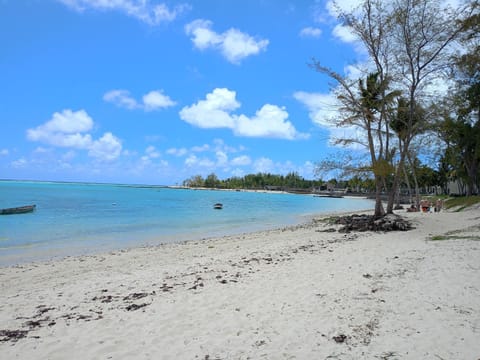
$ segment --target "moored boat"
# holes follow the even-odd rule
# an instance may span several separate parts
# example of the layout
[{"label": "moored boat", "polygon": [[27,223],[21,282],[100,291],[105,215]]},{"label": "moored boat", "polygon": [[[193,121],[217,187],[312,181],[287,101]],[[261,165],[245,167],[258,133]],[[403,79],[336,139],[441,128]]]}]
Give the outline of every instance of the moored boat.
[{"label": "moored boat", "polygon": [[223,208],[223,204],[219,203],[215,203],[217,204],[214,204],[213,208],[216,209],[221,209]]},{"label": "moored boat", "polygon": [[0,215],[22,214],[25,213],[33,212],[35,210],[36,206],[37,205],[29,205],[25,206],[17,207],[1,209],[0,211]]}]

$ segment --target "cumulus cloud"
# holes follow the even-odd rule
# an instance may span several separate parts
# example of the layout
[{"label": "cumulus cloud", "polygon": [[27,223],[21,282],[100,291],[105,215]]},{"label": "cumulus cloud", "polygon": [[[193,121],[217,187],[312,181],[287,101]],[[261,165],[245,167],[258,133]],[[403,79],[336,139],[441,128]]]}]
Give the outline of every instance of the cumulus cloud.
[{"label": "cumulus cloud", "polygon": [[23,157],[21,158],[20,158],[11,162],[11,166],[14,168],[18,169],[25,168],[28,164],[28,160],[27,160]]},{"label": "cumulus cloud", "polygon": [[303,37],[309,37],[318,38],[320,37],[322,33],[321,29],[312,27],[304,27],[300,32],[300,36]]},{"label": "cumulus cloud", "polygon": [[[363,134],[361,129],[354,127],[336,127],[336,121],[338,118],[338,111],[340,104],[333,93],[325,94],[299,91],[294,93],[294,98],[304,105],[307,109],[309,113],[309,116],[313,123],[326,130],[329,132],[330,140],[330,144],[334,144],[337,139],[357,139],[362,138]],[[362,149],[364,148],[355,142],[348,146],[352,149]]]},{"label": "cumulus cloud", "polygon": [[303,138],[309,137],[307,135],[298,133],[292,123],[288,121],[288,114],[284,107],[279,107],[275,105],[266,104],[261,109],[256,112],[255,116],[248,118],[247,116],[243,115],[236,117],[236,125],[234,129],[234,133],[240,136],[255,137],[264,137],[290,139]]},{"label": "cumulus cloud", "polygon": [[142,98],[142,102],[139,102],[131,96],[129,91],[121,89],[112,90],[105,93],[103,97],[104,101],[112,103],[117,106],[131,110],[136,109],[141,109],[145,111],[152,111],[170,107],[175,106],[176,102],[174,101],[168,96],[163,93],[163,90],[153,90],[146,94]]},{"label": "cumulus cloud", "polygon": [[122,149],[121,141],[111,133],[107,131],[100,139],[93,141],[89,148],[89,155],[103,161],[112,161],[116,159],[120,156]]},{"label": "cumulus cloud", "polygon": [[151,158],[159,158],[160,156],[160,154],[157,149],[153,146],[148,146],[145,151],[146,154]]},{"label": "cumulus cloud", "polygon": [[167,154],[179,157],[184,156],[188,153],[188,150],[185,148],[171,148],[166,151]]},{"label": "cumulus cloud", "polygon": [[251,158],[247,155],[238,155],[246,149],[242,146],[230,146],[221,139],[218,138],[213,140],[213,144],[205,144],[198,146],[193,146],[189,148],[169,148],[166,153],[173,156],[184,157],[183,163],[190,173],[199,173],[204,174],[212,172],[217,172],[233,174],[232,168],[236,168],[236,171],[244,171],[239,169],[252,164]]},{"label": "cumulus cloud", "polygon": [[264,137],[288,139],[290,140],[309,137],[308,135],[297,132],[292,123],[288,120],[288,114],[285,108],[269,104],[264,105],[254,116],[250,118],[245,115],[240,115],[232,114],[232,112],[240,107],[240,103],[236,99],[236,92],[225,88],[217,88],[206,96],[205,100],[201,100],[191,106],[187,106],[182,109],[179,114],[181,119],[195,126],[202,128],[228,128],[232,130],[234,134],[238,136],[255,137]]},{"label": "cumulus cloud", "polygon": [[352,44],[357,42],[360,40],[357,35],[353,33],[352,29],[348,26],[346,26],[338,24],[334,28],[332,32],[334,36],[343,42]]},{"label": "cumulus cloud", "polygon": [[255,161],[253,165],[255,172],[265,173],[269,173],[273,172],[275,167],[274,162],[270,159],[265,157],[261,157]]},{"label": "cumulus cloud", "polygon": [[232,28],[222,33],[218,33],[211,29],[213,24],[210,20],[197,19],[185,26],[185,33],[190,36],[193,43],[196,48],[203,50],[210,48],[217,50],[230,62],[234,64],[239,64],[246,57],[259,54],[261,51],[265,51],[269,43],[268,39],[257,39],[248,34],[244,33],[237,29]]},{"label": "cumulus cloud", "polygon": [[85,110],[74,111],[66,109],[61,112],[55,112],[50,120],[39,126],[27,130],[27,138],[32,141],[36,141],[55,146],[60,147],[88,150],[89,155],[101,161],[110,161],[114,160],[120,156],[122,148],[121,141],[110,132],[105,133],[100,139],[94,140],[89,132],[93,129],[94,123],[92,119]]},{"label": "cumulus cloud", "polygon": [[196,146],[192,147],[192,151],[197,152],[201,152],[208,151],[210,149],[210,145],[208,144],[204,144],[200,146]]},{"label": "cumulus cloud", "polygon": [[50,120],[43,124],[35,128],[27,130],[27,137],[29,140],[42,142],[59,147],[87,148],[92,142],[91,134],[82,134],[93,129],[93,121],[89,115],[83,110],[74,112],[71,110],[67,109],[60,112],[62,113],[55,112]]},{"label": "cumulus cloud", "polygon": [[329,0],[326,5],[326,9],[329,15],[335,18],[339,16],[341,12],[351,12],[355,10],[358,10],[360,5],[362,4],[362,0]]},{"label": "cumulus cloud", "polygon": [[188,156],[184,163],[187,167],[192,168],[200,168],[205,169],[209,171],[214,170],[216,166],[215,162],[210,159],[205,157],[201,158],[197,157],[197,156],[193,154],[189,156]]},{"label": "cumulus cloud", "polygon": [[126,90],[122,90],[118,89],[120,90],[112,90],[104,94],[103,99],[105,101],[110,102],[116,105],[117,106],[129,109],[134,109],[138,107],[138,104],[136,100],[130,96],[130,93]]},{"label": "cumulus cloud", "polygon": [[232,159],[231,164],[234,166],[246,166],[251,164],[252,162],[251,158],[249,156],[245,155],[241,155]]},{"label": "cumulus cloud", "polygon": [[335,127],[334,121],[338,114],[338,101],[333,93],[326,94],[318,93],[311,93],[302,91],[298,91],[293,94],[294,98],[305,106],[308,110],[310,119],[316,124],[323,127]]},{"label": "cumulus cloud", "polygon": [[170,107],[176,105],[176,102],[172,101],[169,96],[163,94],[162,91],[152,91],[144,95],[142,99],[143,99],[144,109],[147,111]]},{"label": "cumulus cloud", "polygon": [[171,22],[177,18],[182,13],[190,9],[190,6],[186,4],[180,4],[170,9],[165,3],[154,4],[149,0],[56,0],[72,9],[79,12],[83,12],[87,10],[110,11],[118,11],[150,25],[156,25],[163,23]]},{"label": "cumulus cloud", "polygon": [[181,119],[195,126],[202,128],[234,128],[234,119],[230,116],[230,112],[240,107],[240,103],[236,99],[236,92],[223,88],[215,88],[213,92],[206,95],[206,99],[198,101],[197,103],[183,108],[180,112]]}]

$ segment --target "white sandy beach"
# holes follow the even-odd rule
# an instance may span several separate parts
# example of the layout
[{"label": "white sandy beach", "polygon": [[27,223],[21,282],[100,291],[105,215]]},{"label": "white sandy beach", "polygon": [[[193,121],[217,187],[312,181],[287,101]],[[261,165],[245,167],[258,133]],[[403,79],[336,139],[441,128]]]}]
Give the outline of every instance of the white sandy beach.
[{"label": "white sandy beach", "polygon": [[[444,212],[433,214],[401,213],[412,220],[416,229],[406,232],[345,234],[323,231],[333,227],[323,222],[292,228],[180,244],[120,251],[103,255],[67,258],[59,261],[0,268],[0,359],[424,359],[480,359],[480,209],[456,213]],[[427,240],[433,235],[448,234],[452,239],[437,241]]]}]

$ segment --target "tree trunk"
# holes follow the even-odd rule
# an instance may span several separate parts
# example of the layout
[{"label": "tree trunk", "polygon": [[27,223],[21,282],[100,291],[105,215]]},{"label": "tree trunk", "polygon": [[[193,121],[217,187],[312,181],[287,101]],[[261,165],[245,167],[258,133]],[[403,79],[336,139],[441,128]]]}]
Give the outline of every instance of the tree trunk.
[{"label": "tree trunk", "polygon": [[411,204],[413,203],[412,190],[410,185],[410,181],[408,175],[406,171],[405,167],[404,165],[403,170],[405,178],[405,180],[407,187],[409,195],[409,203]]},{"label": "tree trunk", "polygon": [[375,208],[374,217],[377,218],[383,217],[385,215],[385,211],[383,206],[381,194],[382,190],[382,180],[380,176],[376,175],[375,176],[376,193],[375,200]]},{"label": "tree trunk", "polygon": [[407,158],[410,165],[412,169],[412,173],[414,181],[415,188],[415,192],[416,208],[419,209],[420,209],[420,195],[418,181],[416,174],[415,168],[413,162],[412,162],[410,154],[407,154]]}]

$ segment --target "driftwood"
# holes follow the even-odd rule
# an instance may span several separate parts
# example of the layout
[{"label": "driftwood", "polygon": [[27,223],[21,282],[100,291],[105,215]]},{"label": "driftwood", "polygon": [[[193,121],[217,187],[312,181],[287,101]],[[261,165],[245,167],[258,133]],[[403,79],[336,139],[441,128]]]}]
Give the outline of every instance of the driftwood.
[{"label": "driftwood", "polygon": [[407,231],[413,228],[410,222],[397,215],[391,214],[378,218],[377,218],[372,215],[358,215],[354,214],[354,215],[338,217],[334,221],[335,224],[343,225],[343,227],[339,229],[339,232],[364,231]]}]

